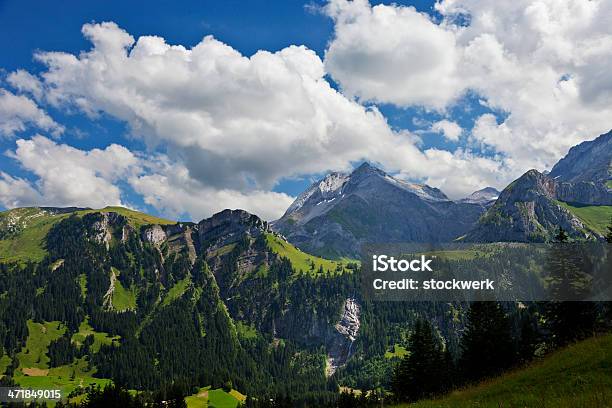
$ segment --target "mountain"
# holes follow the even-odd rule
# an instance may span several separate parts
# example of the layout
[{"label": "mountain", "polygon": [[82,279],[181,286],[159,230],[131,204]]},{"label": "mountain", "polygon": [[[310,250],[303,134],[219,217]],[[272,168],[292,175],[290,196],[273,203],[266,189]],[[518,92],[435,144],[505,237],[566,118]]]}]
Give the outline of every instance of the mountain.
[{"label": "mountain", "polygon": [[459,202],[464,203],[480,204],[487,206],[493,204],[500,194],[498,190],[492,187],[486,187],[471,194],[467,197],[459,200]]},{"label": "mountain", "polygon": [[307,388],[313,392],[327,393],[327,377],[344,365],[354,352],[352,345],[360,335],[360,302],[353,298],[356,291],[355,265],[324,259],[304,253],[271,231],[267,223],[256,216],[241,210],[225,210],[197,223],[169,221],[122,208],[111,207],[100,210],[73,208],[19,208],[0,213],[0,375],[7,374],[18,384],[29,384],[34,375],[59,385],[68,393],[81,384],[104,384],[104,379],[113,378],[135,389],[158,389],[175,380],[187,381],[188,387],[216,385],[228,380],[243,392],[255,395]]},{"label": "mountain", "polygon": [[554,165],[549,176],[560,182],[577,183],[584,182],[598,184],[605,184],[612,179],[612,130],[591,141],[587,141],[571,148],[566,156]]},{"label": "mountain", "polygon": [[503,190],[496,201],[479,220],[477,226],[467,234],[464,240],[470,242],[486,242],[507,241],[530,242],[545,242],[555,235],[560,225],[564,228],[572,238],[590,238],[596,235],[594,231],[590,231],[582,221],[556,200],[556,182],[549,177],[535,170],[530,170]]},{"label": "mountain", "polygon": [[585,142],[572,148],[553,168],[548,175],[531,169],[503,190],[496,201],[479,220],[475,228],[468,233],[464,239],[473,242],[516,241],[525,242],[540,242],[551,241],[561,226],[573,239],[601,239],[612,214],[612,188],[610,187],[612,155],[612,131],[592,141]]},{"label": "mountain", "polygon": [[330,257],[358,257],[363,243],[407,242],[437,242],[450,241],[466,233],[486,209],[482,202],[454,202],[438,189],[426,185],[405,182],[397,179],[365,162],[350,174],[332,173],[314,184],[298,197],[283,216],[272,224],[272,228],[282,234],[293,244],[307,252]]}]

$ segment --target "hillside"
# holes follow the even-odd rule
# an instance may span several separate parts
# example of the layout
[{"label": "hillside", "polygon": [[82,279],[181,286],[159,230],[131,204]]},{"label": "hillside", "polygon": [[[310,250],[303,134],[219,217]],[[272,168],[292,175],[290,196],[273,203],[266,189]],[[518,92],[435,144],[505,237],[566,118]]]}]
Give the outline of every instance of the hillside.
[{"label": "hillside", "polygon": [[179,223],[160,219],[122,208],[107,208],[103,210],[75,209],[27,208],[2,212],[0,267],[0,373],[21,385],[47,385],[61,388],[65,394],[90,383],[102,384],[114,377],[134,390],[155,390],[176,379],[186,382],[189,388],[210,386],[214,389],[229,380],[240,393],[258,395],[283,389],[297,390],[306,387],[315,395],[328,393],[325,371],[329,359],[335,367],[342,366],[351,355],[350,346],[359,327],[359,306],[350,297],[357,285],[352,267],[346,261],[332,261],[304,253],[271,231],[266,222],[242,210],[226,210],[198,223]]},{"label": "hillside", "polygon": [[175,223],[171,221],[149,215],[122,207],[107,207],[99,210],[74,208],[27,207],[29,208],[18,208],[0,212],[0,262],[25,261],[41,261],[46,254],[44,240],[51,227],[60,221],[74,214],[81,216],[92,213],[111,212],[124,216],[133,227],[138,228],[147,224],[156,224],[167,225]]},{"label": "hillside", "polygon": [[500,407],[608,407],[612,402],[612,335],[607,335],[589,339],[555,352],[538,362],[534,363],[523,369],[519,369],[497,378],[486,381],[478,385],[460,390],[440,399],[425,401],[399,407],[423,408]]}]

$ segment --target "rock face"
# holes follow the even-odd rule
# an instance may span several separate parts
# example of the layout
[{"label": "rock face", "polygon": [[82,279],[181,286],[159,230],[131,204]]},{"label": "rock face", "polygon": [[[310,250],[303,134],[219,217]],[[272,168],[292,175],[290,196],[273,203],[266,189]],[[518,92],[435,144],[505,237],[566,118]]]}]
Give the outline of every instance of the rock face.
[{"label": "rock face", "polygon": [[552,168],[549,176],[559,183],[557,189],[557,198],[563,201],[595,205],[612,205],[612,189],[609,184],[612,179],[612,131],[593,140],[582,143],[570,149],[567,155]]},{"label": "rock face", "polygon": [[219,247],[236,242],[242,238],[244,234],[254,237],[259,236],[262,232],[269,231],[268,223],[262,220],[258,217],[243,210],[231,210],[227,209],[214,215],[210,218],[201,221],[198,225],[198,232],[200,240],[203,244],[213,245]]},{"label": "rock face", "polygon": [[604,183],[611,179],[612,159],[612,130],[591,141],[584,142],[571,148],[566,156],[559,161],[552,169],[549,176],[560,182],[579,183],[579,182],[596,183]]},{"label": "rock face", "polygon": [[471,242],[485,242],[506,241],[529,242],[545,242],[552,239],[560,226],[565,229],[570,237],[584,239],[599,238],[599,234],[591,230],[569,211],[559,203],[559,184],[550,177],[535,170],[530,170],[503,190],[495,203],[480,219],[476,228],[468,233],[464,240]]},{"label": "rock face", "polygon": [[349,298],[345,302],[342,314],[339,321],[335,326],[335,332],[327,346],[328,350],[328,354],[326,372],[327,376],[333,375],[338,368],[344,365],[351,356],[353,351],[352,346],[358,335],[360,324],[360,308],[355,299]]},{"label": "rock face", "polygon": [[144,230],[142,234],[144,241],[151,243],[157,246],[164,242],[168,238],[163,228],[159,225],[152,225]]},{"label": "rock face", "polygon": [[409,183],[394,178],[381,170],[365,163],[350,174],[332,173],[313,185],[296,199],[281,219],[272,223],[272,228],[287,237],[289,241],[306,252],[329,257],[348,256],[358,258],[362,244],[372,242],[435,242],[450,241],[464,234],[472,228],[486,207],[479,203],[452,202],[441,190],[426,185]]},{"label": "rock face", "polygon": [[506,188],[494,204],[479,221],[477,227],[466,235],[465,241],[476,242],[512,241],[523,242],[545,242],[553,236],[560,225],[573,237],[587,238],[592,235],[586,232],[583,223],[566,209],[556,200],[557,184],[553,179],[535,170],[530,170]]}]

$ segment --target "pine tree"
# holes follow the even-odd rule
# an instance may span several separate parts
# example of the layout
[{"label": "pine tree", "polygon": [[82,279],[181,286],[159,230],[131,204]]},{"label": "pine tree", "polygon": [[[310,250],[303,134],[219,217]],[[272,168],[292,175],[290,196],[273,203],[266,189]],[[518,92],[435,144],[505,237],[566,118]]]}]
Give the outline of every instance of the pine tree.
[{"label": "pine tree", "polygon": [[441,345],[429,322],[422,320],[418,320],[415,325],[414,331],[410,338],[410,354],[403,358],[396,370],[393,382],[394,392],[399,399],[414,401],[426,397],[435,395],[446,389],[448,384],[444,382],[447,377],[444,372],[447,367],[448,362],[445,358]]},{"label": "pine tree", "polygon": [[497,302],[473,302],[468,313],[468,320],[464,334],[461,340],[461,347],[462,353],[460,361],[460,366],[467,381],[472,381],[498,374],[512,365],[515,361],[514,345],[512,340],[510,322],[504,311]]},{"label": "pine tree", "polygon": [[585,338],[593,334],[596,321],[597,311],[595,305],[591,302],[579,301],[588,298],[591,285],[591,277],[588,272],[593,268],[588,262],[588,257],[585,257],[580,246],[563,244],[568,238],[560,226],[556,240],[560,245],[552,245],[547,256],[545,267],[545,273],[547,274],[549,295],[552,300],[546,304],[544,311],[545,321],[550,333],[551,343],[556,346],[562,346],[577,340]]},{"label": "pine tree", "polygon": [[567,242],[569,237],[568,236],[565,230],[560,226],[557,234],[555,237],[555,241],[559,243],[562,243]]}]

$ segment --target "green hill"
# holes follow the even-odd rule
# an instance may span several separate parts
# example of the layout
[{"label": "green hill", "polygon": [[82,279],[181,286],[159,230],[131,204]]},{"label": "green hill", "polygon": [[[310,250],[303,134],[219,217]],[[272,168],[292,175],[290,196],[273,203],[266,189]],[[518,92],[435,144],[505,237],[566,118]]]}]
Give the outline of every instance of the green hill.
[{"label": "green hill", "polygon": [[288,242],[273,234],[267,233],[266,238],[267,244],[270,250],[289,260],[296,271],[316,273],[321,269],[326,273],[344,273],[347,269],[348,261],[343,260],[335,261],[329,260],[305,253]]},{"label": "green hill", "polygon": [[172,224],[176,222],[152,216],[122,207],[107,207],[98,210],[90,209],[67,211],[60,209],[30,207],[26,208],[18,208],[0,212],[0,262],[16,262],[39,261],[43,259],[46,254],[44,247],[44,240],[51,227],[58,222],[74,214],[81,216],[89,213],[102,212],[115,212],[126,217],[129,223],[136,228],[149,224],[158,224],[163,225]]},{"label": "green hill", "polygon": [[551,407],[559,408],[568,407],[608,407],[612,405],[612,334],[589,339],[555,352],[525,368],[517,370],[474,386],[453,392],[444,398],[403,405],[399,407],[421,408],[470,407]]}]

